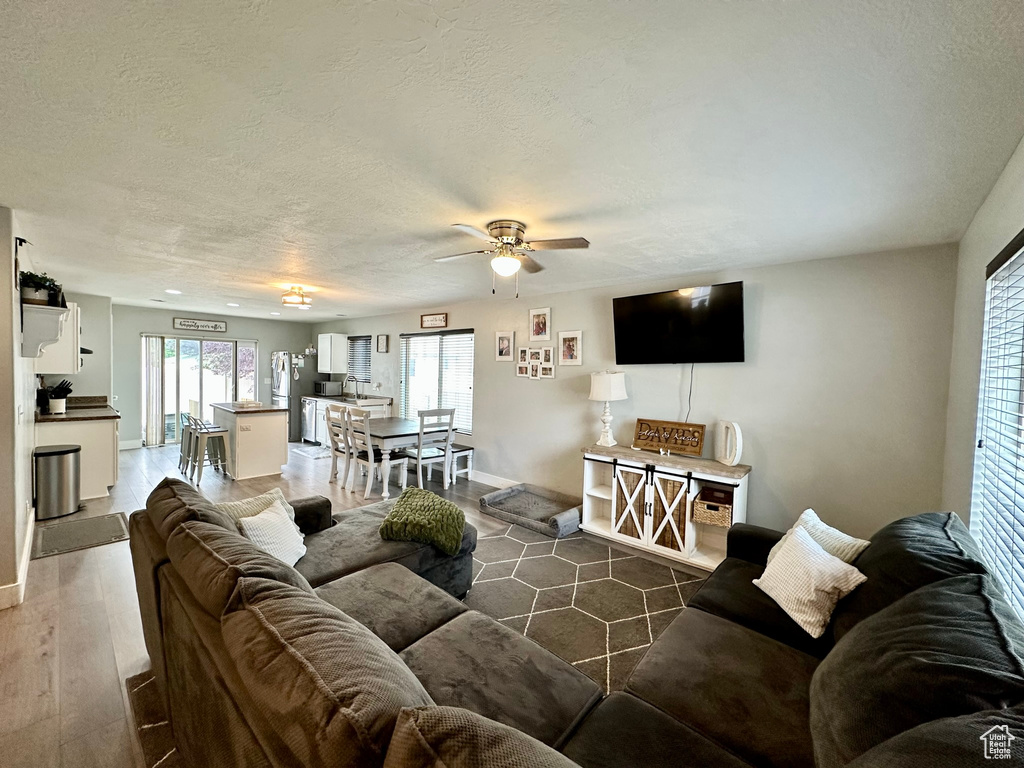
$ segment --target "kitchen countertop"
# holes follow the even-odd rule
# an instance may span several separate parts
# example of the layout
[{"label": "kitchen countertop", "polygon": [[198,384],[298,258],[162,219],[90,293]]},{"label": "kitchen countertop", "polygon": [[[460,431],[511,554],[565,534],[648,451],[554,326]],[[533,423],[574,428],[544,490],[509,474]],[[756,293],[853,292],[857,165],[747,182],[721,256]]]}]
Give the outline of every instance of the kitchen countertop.
[{"label": "kitchen countertop", "polygon": [[69,408],[65,414],[45,414],[35,413],[35,423],[49,423],[104,420],[117,420],[121,418],[119,413],[108,405],[103,406],[86,406]]},{"label": "kitchen countertop", "polygon": [[337,396],[311,395],[302,395],[301,399],[308,399],[342,403],[349,404],[356,404],[357,401],[379,401],[383,404],[393,404],[393,398],[388,396],[374,395],[362,395],[357,398],[351,395]]},{"label": "kitchen countertop", "polygon": [[279,413],[286,413],[289,409],[284,406],[274,406],[246,407],[235,406],[233,403],[213,403],[210,407],[235,414],[254,414]]}]

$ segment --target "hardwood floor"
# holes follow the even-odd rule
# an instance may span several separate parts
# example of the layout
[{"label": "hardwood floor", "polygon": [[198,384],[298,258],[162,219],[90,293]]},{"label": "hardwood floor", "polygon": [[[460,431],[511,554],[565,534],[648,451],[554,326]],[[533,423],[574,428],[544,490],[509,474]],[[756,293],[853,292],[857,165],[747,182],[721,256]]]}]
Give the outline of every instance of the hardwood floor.
[{"label": "hardwood floor", "polygon": [[[124,680],[149,668],[140,620],[128,541],[31,561],[24,604],[0,612],[0,767],[5,768],[89,768],[143,768],[143,760],[125,690]],[[310,458],[311,447],[291,446],[288,465],[282,475],[234,482],[208,468],[200,488],[213,501],[241,500],[280,486],[288,499],[317,494],[331,497],[336,512],[381,500],[379,483],[367,501],[362,498],[362,477],[357,482],[358,493],[348,493],[338,484],[329,484],[330,460]],[[118,481],[108,498],[89,500],[85,509],[65,520],[118,512],[129,513],[142,507],[151,489],[166,476],[177,477],[178,446],[121,451]],[[446,492],[435,475],[428,487],[459,505],[484,537],[504,531],[508,525],[479,513],[478,497],[494,488],[462,479]],[[397,495],[397,471],[392,474],[392,499]]]}]

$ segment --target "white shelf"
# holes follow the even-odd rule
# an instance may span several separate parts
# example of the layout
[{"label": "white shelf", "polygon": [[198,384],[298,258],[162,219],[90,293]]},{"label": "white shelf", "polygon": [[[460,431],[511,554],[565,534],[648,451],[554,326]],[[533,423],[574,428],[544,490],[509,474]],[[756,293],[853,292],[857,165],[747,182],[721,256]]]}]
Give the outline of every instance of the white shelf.
[{"label": "white shelf", "polygon": [[608,500],[612,499],[613,488],[609,485],[600,485],[587,489],[586,493],[588,496]]},{"label": "white shelf", "polygon": [[63,333],[65,320],[71,311],[67,308],[22,304],[23,318],[22,357],[39,358],[43,347],[57,342]]}]

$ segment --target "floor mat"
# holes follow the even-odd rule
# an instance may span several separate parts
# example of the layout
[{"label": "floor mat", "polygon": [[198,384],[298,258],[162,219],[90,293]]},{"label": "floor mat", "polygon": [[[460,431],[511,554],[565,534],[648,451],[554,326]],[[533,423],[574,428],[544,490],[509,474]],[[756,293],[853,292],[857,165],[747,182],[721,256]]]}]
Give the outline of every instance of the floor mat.
[{"label": "floor mat", "polygon": [[295,452],[312,460],[330,458],[332,454],[330,449],[317,446],[310,446],[312,447],[294,448]]},{"label": "floor mat", "polygon": [[125,682],[140,743],[143,751],[146,768],[185,768],[184,762],[176,750],[171,728],[164,710],[164,705],[151,670],[128,678]]},{"label": "floor mat", "polygon": [[578,535],[556,540],[514,524],[502,535],[480,538],[474,556],[474,583],[465,601],[469,607],[481,611],[548,649],[595,680],[608,692],[621,690],[634,667],[703,582],[704,578],[621,551]]},{"label": "floor mat", "polygon": [[37,525],[34,532],[32,559],[37,559],[125,540],[129,538],[127,523],[124,513],[116,513],[106,515],[45,525]]}]

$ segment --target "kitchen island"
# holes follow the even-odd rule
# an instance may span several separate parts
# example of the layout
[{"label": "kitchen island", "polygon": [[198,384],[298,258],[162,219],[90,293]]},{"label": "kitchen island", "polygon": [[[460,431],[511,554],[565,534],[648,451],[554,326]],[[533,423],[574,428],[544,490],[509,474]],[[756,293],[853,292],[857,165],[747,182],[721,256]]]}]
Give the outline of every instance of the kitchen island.
[{"label": "kitchen island", "polygon": [[236,480],[279,474],[288,460],[288,408],[284,406],[259,406],[247,407],[242,403],[213,403],[214,422],[228,430],[228,473]]}]

